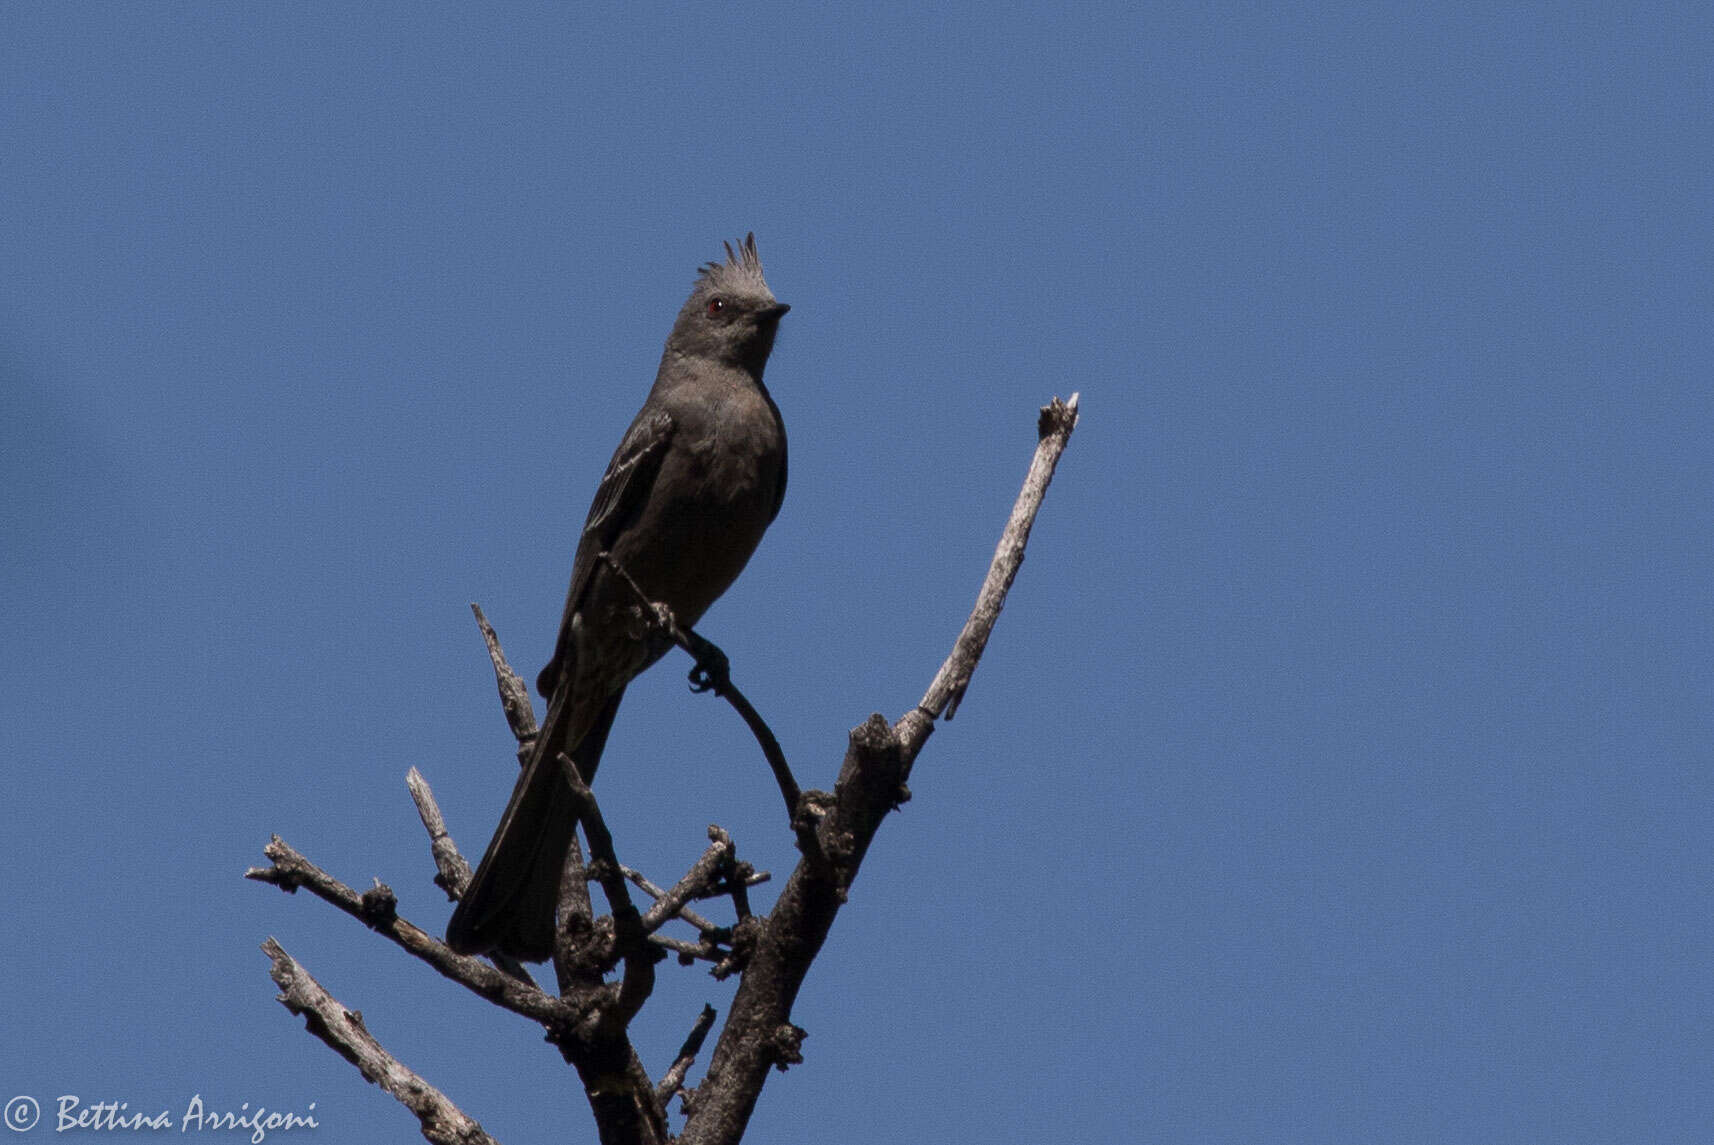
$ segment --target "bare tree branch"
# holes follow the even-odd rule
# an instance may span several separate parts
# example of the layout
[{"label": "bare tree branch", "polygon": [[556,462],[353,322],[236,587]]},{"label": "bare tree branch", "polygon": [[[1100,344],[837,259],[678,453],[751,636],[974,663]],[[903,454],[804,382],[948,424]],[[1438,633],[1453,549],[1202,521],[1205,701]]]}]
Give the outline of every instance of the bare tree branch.
[{"label": "bare tree branch", "polygon": [[[795,999],[885,816],[911,797],[905,780],[941,714],[951,719],[961,701],[1021,563],[1034,519],[1077,420],[1078,395],[1042,409],[1035,455],[970,617],[919,705],[891,725],[878,713],[853,730],[833,794],[799,789],[768,726],[730,682],[726,656],[632,586],[670,637],[696,659],[691,686],[728,698],[760,743],[787,804],[801,857],[768,916],[751,915],[746,886],[766,878],[739,861],[729,835],[711,826],[709,849],[669,891],[620,866],[599,806],[568,755],[558,753],[592,857],[586,872],[575,842],[562,885],[562,949],[555,952],[563,997],[551,998],[516,968],[523,981],[458,954],[396,915],[396,897],[381,883],[361,895],[319,869],[275,836],[265,850],[274,867],[251,869],[246,876],[292,891],[304,886],[451,978],[497,1004],[541,1023],[583,1083],[603,1145],[667,1145],[666,1102],[682,1092],[686,1124],[679,1145],[737,1145],[770,1071],[798,1063],[805,1033],[789,1020]],[[654,965],[669,949],[683,962],[713,960],[715,978],[743,971],[737,993],[701,1085],[687,1092],[682,1085],[715,1020],[706,1006],[661,1083],[651,1083],[628,1039],[627,1025],[654,988]],[[428,1140],[473,1145],[490,1140],[477,1124],[394,1060],[270,938],[267,949],[288,1006],[305,1016],[311,1030],[417,1112]],[[521,762],[528,762],[538,733],[527,690],[506,662],[493,629],[474,605]],[[435,855],[438,883],[455,899],[470,877],[426,784],[413,768],[409,782]],[[738,921],[730,928],[716,926],[687,904],[714,895],[730,895]],[[698,928],[699,942],[690,943],[653,933],[676,916]],[[586,885],[600,882],[612,916],[593,920]],[[626,888],[627,877],[655,899],[646,913],[637,911]],[[583,930],[574,935],[566,921],[576,916],[580,894]],[[604,973],[623,961],[620,981],[605,982]]]},{"label": "bare tree branch", "polygon": [[458,901],[473,872],[447,831],[443,817],[430,787],[417,768],[413,766],[407,773],[407,784],[421,820],[430,838],[431,850],[437,869],[434,882],[446,892],[449,901]]},{"label": "bare tree branch", "polygon": [[631,899],[613,841],[595,798],[570,757],[562,751],[557,759],[576,803],[579,818],[590,846],[590,871],[607,897],[613,923],[614,952],[624,960],[625,970],[616,1005],[604,1014],[604,1022],[621,1031],[654,989],[654,965],[660,955],[646,940],[647,935],[640,914]]},{"label": "bare tree branch", "polygon": [[[564,1004],[585,1017],[548,1032],[583,1080],[604,1143],[666,1141],[665,1099],[658,1098],[627,1037],[627,1024],[653,990],[655,963],[664,953],[642,930],[638,913],[629,900],[611,838],[595,798],[566,754],[556,756],[577,801],[579,817],[594,860],[586,870],[578,840],[571,841],[560,891],[561,932],[554,959]],[[507,720],[519,742],[519,762],[527,764],[539,733],[525,686],[506,661],[497,634],[476,605],[472,605],[491,659]],[[586,884],[592,879],[601,883],[612,907],[612,918],[596,922]],[[617,986],[604,983],[603,972],[621,958],[627,970]],[[713,958],[720,952],[711,949],[704,957]]]},{"label": "bare tree branch", "polygon": [[249,869],[245,877],[275,885],[288,892],[305,889],[388,938],[444,975],[496,1004],[551,1028],[576,1020],[578,1012],[563,1001],[545,993],[529,981],[520,981],[476,958],[461,955],[396,914],[396,897],[382,883],[362,895],[325,872],[275,835],[263,852],[273,861],[273,867]]},{"label": "bare tree branch", "polygon": [[[555,967],[562,986],[578,977],[579,971],[570,961],[576,948],[587,942],[593,929],[593,907],[587,890],[581,846],[574,834],[568,846],[557,911],[563,921],[556,945]],[[526,684],[511,667],[504,654],[498,636],[478,603],[470,604],[489,655],[504,713],[518,746],[516,756],[521,767],[528,764],[540,733]],[[494,957],[495,963],[510,972],[523,970],[516,961],[504,955]]]},{"label": "bare tree branch", "polygon": [[932,721],[944,711],[948,721],[954,717],[1023,559],[1031,529],[1061,456],[1077,423],[1079,395],[1075,393],[1064,403],[1057,398],[1041,409],[1038,421],[1038,446],[972,612],[955,645],[918,706]]},{"label": "bare tree branch", "polygon": [[[645,924],[652,932],[659,927],[649,925],[661,901],[670,893],[636,870],[625,866],[623,872],[626,878],[656,900],[656,906],[645,912]],[[684,903],[669,912],[666,922],[676,917],[701,931],[718,929],[714,923],[699,913],[690,909],[687,902],[701,896],[693,894],[686,898]],[[681,884],[690,879],[697,868],[693,867],[692,872],[680,880]],[[699,865],[709,857],[706,851],[703,858],[698,860]]]},{"label": "bare tree branch", "polygon": [[650,936],[650,941],[661,949],[676,953],[680,965],[688,965],[698,960],[720,963],[726,960],[730,955],[730,949],[721,947],[705,936],[698,942],[691,942],[657,934]]},{"label": "bare tree branch", "polygon": [[473,602],[470,606],[482,632],[494,672],[503,710],[513,733],[519,744],[518,756],[520,765],[526,762],[538,730],[528,688],[506,660],[495,631],[486,618],[479,604]]},{"label": "bare tree branch", "polygon": [[705,1004],[673,1063],[664,1075],[656,1090],[657,1097],[664,1107],[682,1086],[685,1077],[699,1052],[716,1018],[716,1012],[712,1006]]},{"label": "bare tree branch", "polygon": [[614,1021],[629,1000],[621,998],[622,986],[597,985],[562,999],[544,993],[529,980],[520,981],[475,958],[459,955],[396,914],[396,896],[381,883],[363,895],[324,872],[276,836],[264,851],[275,865],[248,871],[245,877],[274,884],[291,893],[303,887],[385,936],[442,973],[498,1005],[543,1024],[549,1038],[578,1071],[595,1114],[603,1145],[664,1145],[667,1138],[664,1108],[624,1033],[624,1021]]},{"label": "bare tree branch", "polygon": [[1056,399],[1041,411],[1036,452],[970,617],[921,704],[892,726],[878,713],[852,731],[832,801],[815,832],[825,863],[812,862],[807,850],[787,882],[766,922],[754,932],[754,948],[702,1084],[684,1098],[687,1120],[679,1145],[737,1145],[770,1071],[799,1062],[804,1032],[790,1022],[790,1011],[810,965],[821,947],[883,817],[910,796],[904,782],[939,713],[952,710],[968,685],[1021,561],[1029,533],[1059,458],[1077,422],[1076,394],[1066,403]]},{"label": "bare tree branch", "polygon": [[742,718],[758,742],[776,780],[801,852],[813,861],[820,862],[814,830],[826,794],[818,792],[803,793],[792,772],[774,733],[746,697],[730,680],[729,659],[720,647],[681,624],[668,606],[652,600],[610,553],[604,552],[599,555],[631,589],[657,625],[675,644],[692,656],[696,663],[689,676],[694,693],[711,692],[727,701]]},{"label": "bare tree branch", "polygon": [[[447,831],[443,817],[429,785],[414,765],[407,774],[407,784],[421,820],[431,839],[431,849],[437,868],[437,874],[433,881],[445,891],[450,901],[459,901],[472,875],[471,869]],[[534,980],[517,960],[496,951],[485,955],[502,971],[513,977],[533,984]]]},{"label": "bare tree branch", "polygon": [[[670,916],[680,919],[701,931],[730,929],[718,926],[686,905],[677,908]],[[635,869],[624,867],[623,872],[624,876],[657,901],[670,894]],[[743,883],[747,888],[771,881],[771,873],[764,871],[747,870],[743,875]],[[687,901],[718,896],[726,892],[712,885],[709,889],[695,893]],[[653,913],[652,909],[644,914],[646,919]]]},{"label": "bare tree branch", "polygon": [[724,860],[729,854],[729,845],[718,840],[712,843],[693,867],[670,890],[657,893],[644,886],[646,892],[653,894],[655,901],[642,916],[642,926],[645,932],[652,934],[673,917],[690,918],[684,907],[690,902],[713,893]]},{"label": "bare tree branch", "polygon": [[712,824],[708,829],[709,838],[722,849],[717,869],[723,877],[723,883],[726,891],[731,897],[737,919],[740,925],[752,916],[747,892],[749,875],[754,873],[749,864],[737,862],[735,843],[724,829]]},{"label": "bare tree branch", "polygon": [[344,1008],[271,936],[260,946],[272,962],[271,976],[283,992],[277,998],[291,1013],[305,1017],[307,1030],[356,1066],[364,1078],[394,1096],[418,1117],[424,1138],[436,1145],[499,1145],[494,1139],[439,1091],[387,1052],[368,1031],[360,1013]]}]

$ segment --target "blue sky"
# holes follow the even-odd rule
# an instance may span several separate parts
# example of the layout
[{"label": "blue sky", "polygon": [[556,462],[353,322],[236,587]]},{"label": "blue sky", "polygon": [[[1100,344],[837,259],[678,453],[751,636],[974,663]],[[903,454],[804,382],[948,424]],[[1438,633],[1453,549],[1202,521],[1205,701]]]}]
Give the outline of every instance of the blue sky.
[{"label": "blue sky", "polygon": [[[679,6],[626,15],[558,6],[9,4],[0,44],[0,640],[0,746],[8,765],[0,834],[10,922],[0,935],[0,1092],[181,1110],[188,1100],[317,1112],[319,1141],[418,1140],[414,1121],[279,1007],[258,943],[273,934],[400,1056],[506,1142],[581,1139],[591,1125],[574,1077],[528,1024],[476,1000],[320,903],[241,880],[274,831],[350,884],[390,883],[406,917],[437,931],[448,915],[402,777],[421,768],[467,853],[479,853],[511,788],[512,751],[467,602],[482,601],[515,662],[531,675],[550,652],[577,526],[698,264],[752,228],[787,317],[769,373],[794,451],[786,507],[741,581],[704,620],[808,785],[830,786],[849,727],[916,702],[965,616],[1032,447],[1036,406],[1081,390],[1084,414],[966,706],[933,738],[801,995],[806,1063],[769,1082],[747,1141],[1702,1141],[1714,1119],[1712,671],[1714,154],[1708,65],[1714,22],[1701,5],[1542,5],[1420,12],[1347,5],[927,7]],[[784,875],[794,855],[766,769],[729,711],[684,691],[682,657],[658,666],[627,695],[598,784],[623,857],[664,879],[683,871],[718,821],[750,861]],[[635,1036],[658,1073],[705,1000],[724,1011],[731,988],[690,970],[665,974]]]}]

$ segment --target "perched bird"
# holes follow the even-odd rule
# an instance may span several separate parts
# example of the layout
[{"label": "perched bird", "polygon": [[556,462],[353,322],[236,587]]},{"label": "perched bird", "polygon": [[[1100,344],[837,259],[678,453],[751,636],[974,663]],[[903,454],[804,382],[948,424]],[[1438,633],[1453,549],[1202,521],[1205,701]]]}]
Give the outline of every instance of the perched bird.
[{"label": "perched bird", "polygon": [[723,262],[704,265],[669,334],[653,387],[606,468],[579,539],[555,653],[536,681],[550,708],[495,834],[448,925],[447,943],[462,954],[497,952],[535,962],[552,956],[560,877],[577,822],[557,754],[569,755],[586,781],[592,779],[626,686],[671,647],[617,564],[651,602],[667,604],[681,625],[691,626],[738,576],[781,507],[788,478],[784,423],[762,379],[781,317],[788,311],[766,284],[752,233]]}]

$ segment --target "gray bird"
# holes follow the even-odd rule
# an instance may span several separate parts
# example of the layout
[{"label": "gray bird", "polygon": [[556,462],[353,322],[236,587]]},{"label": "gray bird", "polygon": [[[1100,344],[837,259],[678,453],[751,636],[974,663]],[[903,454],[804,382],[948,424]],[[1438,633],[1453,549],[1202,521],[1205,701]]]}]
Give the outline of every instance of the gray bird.
[{"label": "gray bird", "polygon": [[738,576],[781,507],[788,475],[784,423],[762,379],[780,319],[790,307],[773,298],[751,234],[721,263],[705,264],[667,339],[655,383],[606,469],[579,539],[555,653],[538,678],[537,690],[551,702],[540,732],[489,847],[448,925],[447,944],[462,954],[498,952],[531,962],[552,956],[560,877],[576,823],[557,753],[568,753],[586,781],[592,779],[627,684],[672,646],[650,622],[635,591],[608,561],[622,568],[650,600],[668,605],[681,625],[691,626]]}]

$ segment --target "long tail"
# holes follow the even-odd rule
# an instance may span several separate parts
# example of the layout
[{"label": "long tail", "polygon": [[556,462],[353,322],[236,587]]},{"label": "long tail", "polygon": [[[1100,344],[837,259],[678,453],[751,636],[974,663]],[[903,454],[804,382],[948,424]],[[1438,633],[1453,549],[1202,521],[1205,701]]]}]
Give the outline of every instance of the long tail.
[{"label": "long tail", "polygon": [[[472,955],[498,951],[523,961],[542,961],[552,957],[561,875],[576,825],[571,796],[556,758],[563,749],[550,717],[543,728],[536,753],[523,768],[497,830],[449,922],[446,942],[458,953]],[[569,753],[586,783],[593,779],[624,689],[609,699],[588,732]]]}]

